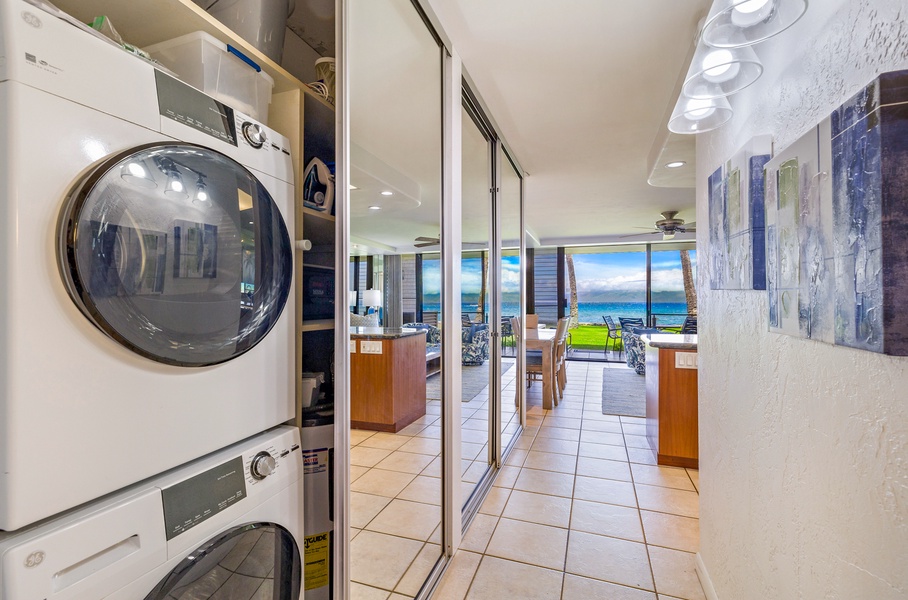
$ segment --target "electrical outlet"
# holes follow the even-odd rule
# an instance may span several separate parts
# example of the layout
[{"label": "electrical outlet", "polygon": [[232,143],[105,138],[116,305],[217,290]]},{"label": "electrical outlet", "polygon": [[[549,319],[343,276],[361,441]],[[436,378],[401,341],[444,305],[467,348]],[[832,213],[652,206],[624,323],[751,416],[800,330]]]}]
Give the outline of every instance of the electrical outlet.
[{"label": "electrical outlet", "polygon": [[360,353],[365,354],[382,354],[382,341],[372,341],[362,340],[360,343]]},{"label": "electrical outlet", "polygon": [[698,369],[697,353],[695,352],[675,352],[675,368],[680,369]]}]

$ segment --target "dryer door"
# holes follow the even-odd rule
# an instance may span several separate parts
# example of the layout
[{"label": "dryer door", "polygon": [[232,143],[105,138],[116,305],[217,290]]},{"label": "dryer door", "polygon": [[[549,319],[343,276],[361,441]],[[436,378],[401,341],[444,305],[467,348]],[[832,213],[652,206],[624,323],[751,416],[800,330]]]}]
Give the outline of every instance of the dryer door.
[{"label": "dryer door", "polygon": [[291,289],[292,253],[288,231],[278,208],[261,182],[248,170],[229,157],[205,147],[177,143],[147,145],[110,158],[91,171],[73,190],[63,211],[60,232],[60,264],[67,291],[86,317],[107,335],[138,354],[163,363],[182,366],[207,366],[227,361],[253,348],[269,331],[281,314]]},{"label": "dryer door", "polygon": [[254,523],[235,528],[192,552],[146,596],[145,600],[205,600],[211,598],[243,600],[299,600],[302,570],[298,545],[286,528],[272,523]]}]

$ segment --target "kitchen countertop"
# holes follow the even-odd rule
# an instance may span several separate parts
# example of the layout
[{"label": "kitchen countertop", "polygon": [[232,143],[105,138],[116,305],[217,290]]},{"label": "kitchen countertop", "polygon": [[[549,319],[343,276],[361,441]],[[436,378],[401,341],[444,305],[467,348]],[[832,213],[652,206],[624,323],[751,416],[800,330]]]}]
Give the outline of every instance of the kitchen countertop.
[{"label": "kitchen countertop", "polygon": [[350,335],[352,339],[396,339],[416,335],[424,334],[425,332],[421,330],[413,328],[393,328],[371,327],[350,327]]},{"label": "kitchen countertop", "polygon": [[648,344],[657,348],[691,350],[697,350],[697,335],[667,334],[645,334],[640,337]]}]

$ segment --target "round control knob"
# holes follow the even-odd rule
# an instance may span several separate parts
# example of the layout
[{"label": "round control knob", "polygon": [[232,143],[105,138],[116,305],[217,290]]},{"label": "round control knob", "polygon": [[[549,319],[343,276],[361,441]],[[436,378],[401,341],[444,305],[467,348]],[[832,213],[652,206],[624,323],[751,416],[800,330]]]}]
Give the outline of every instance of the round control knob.
[{"label": "round control knob", "polygon": [[265,133],[263,127],[255,123],[246,121],[242,125],[242,132],[244,137],[250,145],[256,148],[261,148],[265,142]]},{"label": "round control knob", "polygon": [[258,453],[253,457],[250,469],[251,474],[256,480],[261,480],[273,473],[276,466],[276,461],[269,453],[264,451]]}]

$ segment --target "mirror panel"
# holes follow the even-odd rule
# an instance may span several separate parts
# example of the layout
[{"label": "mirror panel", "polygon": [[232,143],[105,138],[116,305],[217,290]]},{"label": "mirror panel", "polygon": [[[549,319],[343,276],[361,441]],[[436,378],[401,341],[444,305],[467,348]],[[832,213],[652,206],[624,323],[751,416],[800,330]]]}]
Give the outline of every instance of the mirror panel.
[{"label": "mirror panel", "polygon": [[442,555],[442,406],[441,305],[440,250],[442,179],[442,50],[410,0],[372,0],[349,3],[349,67],[351,188],[350,193],[351,315],[350,394],[351,398],[350,467],[351,478],[350,557],[354,597],[418,597],[422,585]]}]

